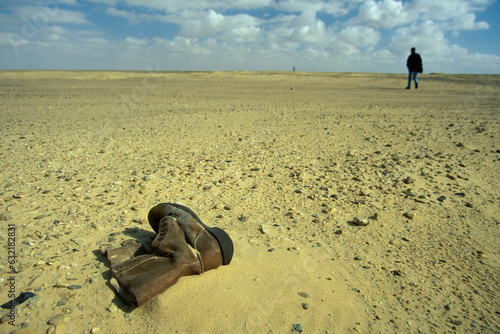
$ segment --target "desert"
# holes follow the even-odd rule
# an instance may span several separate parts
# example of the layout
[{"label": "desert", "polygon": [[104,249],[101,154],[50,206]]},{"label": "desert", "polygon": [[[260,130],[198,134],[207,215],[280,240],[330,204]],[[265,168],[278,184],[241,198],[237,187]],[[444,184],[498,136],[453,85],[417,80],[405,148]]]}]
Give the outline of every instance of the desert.
[{"label": "desert", "polygon": [[[496,333],[500,333],[500,187],[500,75],[422,74],[419,89],[406,90],[407,75],[403,74],[283,72],[27,71],[0,71],[0,196],[0,240],[2,247],[0,270],[0,304],[8,303],[11,294],[31,293],[12,313],[10,309],[0,309],[1,333]],[[233,238],[234,254],[231,264],[198,275],[183,277],[176,284],[138,308],[128,305],[111,289],[109,263],[98,247],[103,244],[118,245],[129,238],[148,245],[155,234],[147,222],[148,211],[157,203],[180,203],[191,208],[208,225],[222,228]]]}]

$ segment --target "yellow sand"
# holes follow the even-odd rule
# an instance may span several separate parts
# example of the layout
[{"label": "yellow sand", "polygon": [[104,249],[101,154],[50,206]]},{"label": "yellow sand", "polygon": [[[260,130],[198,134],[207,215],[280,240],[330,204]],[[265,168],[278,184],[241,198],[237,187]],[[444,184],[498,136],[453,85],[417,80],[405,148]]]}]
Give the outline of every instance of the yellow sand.
[{"label": "yellow sand", "polygon": [[[419,89],[406,90],[406,75],[387,74],[270,72],[207,72],[201,73],[21,71],[1,71],[0,76],[0,181],[1,303],[9,301],[9,276],[15,276],[16,296],[29,290],[37,296],[19,306],[14,325],[0,324],[2,334],[27,326],[37,333],[137,333],[290,333],[298,322],[305,333],[495,333],[500,331],[500,307],[499,242],[500,76],[422,74]],[[107,260],[98,251],[100,243],[118,244],[131,237],[147,244],[153,235],[145,217],[156,203],[176,201],[193,209],[207,225],[221,227],[230,234],[236,247],[232,264],[197,276],[186,277],[136,310],[126,305],[114,294],[107,280],[111,277]],[[15,225],[16,274],[11,273],[8,255],[8,225]],[[56,329],[46,321],[58,314],[65,315]],[[368,220],[368,226],[355,226],[354,217]],[[81,289],[68,290],[69,285],[81,285]]]}]

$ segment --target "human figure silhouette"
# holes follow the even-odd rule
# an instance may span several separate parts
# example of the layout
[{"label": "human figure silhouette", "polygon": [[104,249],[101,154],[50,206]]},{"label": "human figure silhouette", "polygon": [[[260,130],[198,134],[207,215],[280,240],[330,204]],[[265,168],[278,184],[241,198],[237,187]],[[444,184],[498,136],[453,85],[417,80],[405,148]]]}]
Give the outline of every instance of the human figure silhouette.
[{"label": "human figure silhouette", "polygon": [[417,53],[415,51],[415,47],[411,48],[411,53],[407,60],[407,67],[409,72],[408,79],[408,84],[406,88],[406,89],[410,89],[412,80],[412,78],[415,83],[415,88],[418,89],[418,79],[417,77],[418,73],[422,73],[423,71],[422,61],[421,56]]}]

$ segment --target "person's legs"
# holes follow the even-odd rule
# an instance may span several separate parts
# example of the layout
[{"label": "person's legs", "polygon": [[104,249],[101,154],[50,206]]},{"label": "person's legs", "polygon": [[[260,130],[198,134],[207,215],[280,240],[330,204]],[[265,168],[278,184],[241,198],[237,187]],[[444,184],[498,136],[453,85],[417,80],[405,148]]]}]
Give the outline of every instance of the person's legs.
[{"label": "person's legs", "polygon": [[414,72],[414,76],[415,88],[418,89],[418,77],[417,79],[418,72]]},{"label": "person's legs", "polygon": [[406,89],[410,89],[411,88],[412,74],[414,72],[410,71],[409,70],[408,80],[408,84],[406,88]]}]

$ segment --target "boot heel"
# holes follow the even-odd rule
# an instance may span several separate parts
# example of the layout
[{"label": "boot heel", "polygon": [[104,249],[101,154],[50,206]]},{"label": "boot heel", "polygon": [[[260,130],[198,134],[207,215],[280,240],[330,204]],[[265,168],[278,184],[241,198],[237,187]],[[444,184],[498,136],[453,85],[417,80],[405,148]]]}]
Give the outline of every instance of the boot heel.
[{"label": "boot heel", "polygon": [[222,264],[227,266],[231,262],[234,251],[234,246],[232,241],[229,235],[223,230],[217,227],[210,227],[212,228],[207,228],[208,232],[216,239],[219,244],[221,250],[222,258]]}]

